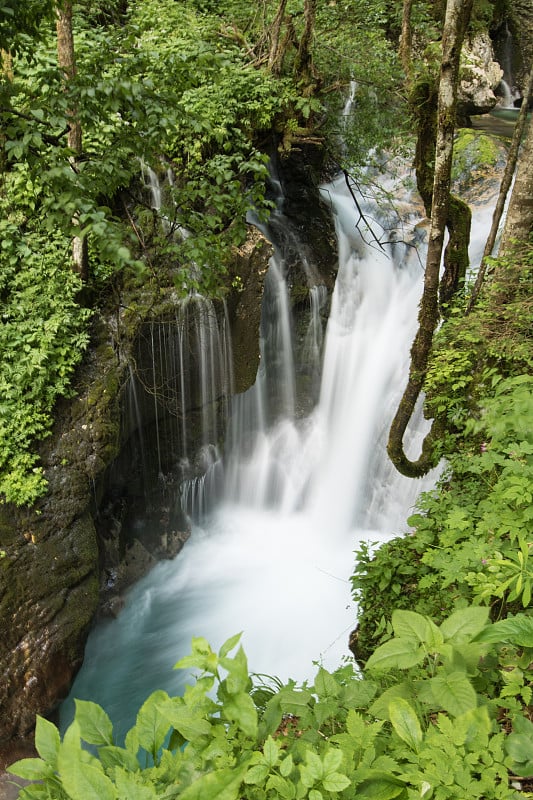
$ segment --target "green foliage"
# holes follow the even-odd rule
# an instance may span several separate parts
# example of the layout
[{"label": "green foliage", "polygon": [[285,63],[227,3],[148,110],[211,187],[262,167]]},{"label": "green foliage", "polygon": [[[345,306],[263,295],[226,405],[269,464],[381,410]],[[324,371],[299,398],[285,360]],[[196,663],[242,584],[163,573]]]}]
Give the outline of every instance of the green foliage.
[{"label": "green foliage", "polygon": [[0,254],[0,296],[2,306],[0,332],[0,446],[0,493],[8,501],[19,503],[31,502],[41,493],[45,484],[37,456],[31,449],[32,441],[44,438],[50,431],[52,409],[57,398],[67,392],[72,374],[88,342],[86,327],[89,311],[80,308],[76,301],[76,295],[80,288],[79,280],[66,264],[69,242],[57,232],[48,236],[28,232],[24,235],[19,228],[4,217],[0,224],[2,243]]},{"label": "green foliage", "polygon": [[[185,800],[304,800],[348,800],[353,797],[409,800],[419,796],[446,800],[480,796],[487,800],[511,800],[520,796],[508,783],[508,770],[526,776],[532,759],[530,721],[515,713],[512,732],[507,736],[496,720],[502,664],[500,654],[532,640],[533,632],[531,617],[517,616],[491,626],[486,609],[471,607],[457,612],[438,626],[430,618],[411,612],[398,612],[393,619],[395,638],[378,649],[363,678],[349,664],[332,673],[320,668],[312,686],[274,683],[275,688],[259,712],[249,695],[252,685],[238,635],[227,641],[217,654],[204,639],[193,639],[192,653],[175,666],[196,671],[196,679],[179,698],[158,690],[145,701],[122,747],[114,743],[111,721],[97,704],[77,701],[75,719],[61,740],[56,727],[42,718],[37,719],[36,746],[40,758],[21,760],[10,767],[11,774],[42,782],[22,789],[21,800],[53,797],[57,800],[181,798]],[[417,657],[408,665],[403,657],[408,647]],[[403,642],[395,656],[389,645]]]}]

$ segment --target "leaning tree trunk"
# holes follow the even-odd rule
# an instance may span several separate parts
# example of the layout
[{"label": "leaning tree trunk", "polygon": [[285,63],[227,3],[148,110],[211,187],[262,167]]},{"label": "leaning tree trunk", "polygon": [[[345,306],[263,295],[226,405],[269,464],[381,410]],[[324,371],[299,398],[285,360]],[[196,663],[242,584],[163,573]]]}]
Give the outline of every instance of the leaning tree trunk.
[{"label": "leaning tree trunk", "polygon": [[418,317],[419,327],[411,349],[411,359],[408,382],[391,426],[387,448],[390,458],[397,469],[403,474],[410,477],[418,477],[426,473],[433,465],[433,441],[435,425],[424,441],[420,458],[416,461],[411,461],[404,452],[403,437],[424,383],[434,332],[439,319],[439,274],[445,231],[449,210],[449,201],[459,66],[461,47],[470,17],[473,0],[448,0],[444,24],[442,44],[442,56],[438,97],[437,132],[431,214],[431,221],[423,291]]},{"label": "leaning tree trunk", "polygon": [[[483,255],[474,286],[470,298],[467,310],[468,314],[475,305],[485,278],[489,258],[492,254],[496,240],[507,197],[515,171],[522,139],[527,118],[529,103],[533,95],[533,65],[532,65],[518,118],[516,122],[504,172],[497,202],[493,215],[491,227],[485,246]],[[513,207],[517,213],[512,210],[511,217],[508,212],[506,225],[500,248],[502,254],[509,245],[506,239],[512,238],[510,234],[510,228],[516,218],[521,225],[521,217],[527,201],[531,213],[533,213],[530,199],[533,195],[530,181],[528,190],[527,172],[528,168],[530,179],[533,166],[530,161],[529,167],[526,164],[525,190],[530,192],[519,200],[511,201],[509,212]],[[523,185],[523,178],[518,183],[517,192]],[[527,213],[526,211],[524,227],[527,228]],[[521,160],[527,156],[525,149]],[[529,133],[531,137],[531,124]]]},{"label": "leaning tree trunk", "polygon": [[518,164],[516,174],[515,181],[508,208],[506,220],[500,245],[500,255],[507,255],[515,242],[526,242],[533,231],[533,124],[530,120],[528,129]]},{"label": "leaning tree trunk", "polygon": [[[63,73],[66,87],[73,80],[76,74],[76,67],[72,20],[72,0],[59,0],[56,9],[56,24],[58,64]],[[68,112],[68,146],[72,154],[70,158],[71,168],[76,171],[79,159],[82,153],[82,131],[76,108],[71,108]],[[85,237],[74,236],[72,243],[72,258],[74,270],[79,273],[82,280],[86,280],[88,268],[87,242]],[[79,226],[79,219],[75,216],[72,221],[75,226]]]},{"label": "leaning tree trunk", "polygon": [[280,74],[283,60],[283,53],[280,44],[280,40],[282,28],[287,2],[287,0],[280,0],[278,8],[272,25],[271,34],[271,42],[268,61],[268,68],[275,74]]}]

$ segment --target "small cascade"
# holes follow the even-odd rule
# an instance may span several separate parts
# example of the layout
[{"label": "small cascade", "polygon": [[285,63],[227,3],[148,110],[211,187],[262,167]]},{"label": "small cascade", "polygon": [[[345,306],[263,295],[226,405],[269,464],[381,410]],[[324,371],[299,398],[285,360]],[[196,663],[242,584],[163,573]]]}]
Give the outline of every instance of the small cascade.
[{"label": "small cascade", "polygon": [[516,102],[520,100],[520,92],[517,90],[514,79],[513,58],[513,52],[514,46],[512,34],[506,21],[501,32],[500,31],[497,52],[500,65],[503,71],[503,76],[495,92],[500,99],[498,107],[502,109],[514,109]]}]

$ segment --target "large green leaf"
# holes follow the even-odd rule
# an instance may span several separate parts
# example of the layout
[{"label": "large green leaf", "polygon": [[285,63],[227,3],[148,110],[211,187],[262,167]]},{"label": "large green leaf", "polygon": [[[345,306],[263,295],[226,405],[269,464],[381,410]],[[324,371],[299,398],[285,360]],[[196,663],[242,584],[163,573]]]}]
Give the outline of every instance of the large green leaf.
[{"label": "large green leaf", "polygon": [[524,614],[508,617],[493,624],[485,628],[476,636],[476,641],[482,642],[505,643],[510,643],[522,647],[533,647],[533,616],[529,616]]},{"label": "large green leaf", "polygon": [[108,715],[99,705],[94,702],[76,699],[75,702],[76,711],[75,716],[80,728],[80,734],[83,740],[88,743],[96,746],[113,744],[113,725]]},{"label": "large green leaf", "polygon": [[180,800],[238,800],[240,793],[240,787],[248,766],[247,764],[236,768],[227,768],[211,772],[201,777],[179,794]]},{"label": "large green leaf", "polygon": [[377,648],[366,663],[365,669],[369,671],[387,671],[391,669],[405,669],[414,666],[423,662],[426,654],[424,648],[418,645],[414,638],[394,638]]},{"label": "large green leaf", "polygon": [[416,612],[405,610],[395,610],[392,615],[392,624],[396,638],[408,639],[425,644],[427,648],[432,650],[442,644],[443,638],[442,634],[439,629],[432,620]]},{"label": "large green leaf", "polygon": [[440,630],[446,641],[450,640],[457,644],[471,639],[481,632],[486,625],[489,617],[489,609],[482,607],[468,607],[457,611],[451,614],[440,626]]},{"label": "large green leaf", "polygon": [[405,700],[401,698],[395,698],[389,705],[389,718],[397,735],[414,751],[418,751],[419,747],[423,740],[423,736],[420,724],[416,713],[410,704]]},{"label": "large green leaf", "polygon": [[135,727],[137,732],[139,745],[144,748],[147,752],[154,754],[161,748],[169,731],[170,725],[168,719],[162,710],[166,707],[169,698],[167,693],[161,690],[159,690],[151,694],[141,708],[138,713]]},{"label": "large green leaf", "polygon": [[453,716],[458,716],[467,712],[477,706],[477,695],[472,685],[464,673],[458,671],[447,673],[443,671],[429,681],[433,697],[437,705]]},{"label": "large green leaf", "polygon": [[247,693],[242,692],[235,695],[229,695],[224,701],[222,709],[222,713],[226,719],[237,724],[240,729],[248,736],[254,738],[257,736],[258,721],[257,711],[252,699]]},{"label": "large green leaf", "polygon": [[41,758],[53,767],[56,766],[58,753],[60,744],[60,736],[57,727],[52,723],[42,717],[37,716],[36,720],[35,741],[35,746]]},{"label": "large green leaf", "polygon": [[366,769],[360,769],[356,771],[356,778],[358,781],[354,795],[355,799],[364,798],[367,800],[393,800],[403,793],[405,788],[405,784],[393,775],[382,770]]},{"label": "large green leaf", "polygon": [[50,777],[54,774],[53,768],[40,758],[27,758],[16,761],[7,768],[7,772],[14,775],[30,781],[43,780]]},{"label": "large green leaf", "polygon": [[170,725],[178,731],[182,735],[185,740],[192,741],[202,736],[210,735],[211,725],[208,720],[204,718],[194,709],[189,707],[183,702],[182,698],[177,697],[175,698],[169,698],[167,702],[160,703],[160,710]]},{"label": "large green leaf", "polygon": [[62,757],[60,752],[59,761],[59,769],[62,785],[72,800],[116,800],[117,796],[114,784],[103,772],[102,768],[83,762]]}]

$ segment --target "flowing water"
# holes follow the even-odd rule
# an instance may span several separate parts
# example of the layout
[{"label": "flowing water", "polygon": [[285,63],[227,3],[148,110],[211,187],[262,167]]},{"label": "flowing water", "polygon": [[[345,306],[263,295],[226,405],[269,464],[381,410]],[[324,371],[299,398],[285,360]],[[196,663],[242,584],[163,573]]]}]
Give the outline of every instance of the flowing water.
[{"label": "flowing water", "polygon": [[[91,699],[105,706],[120,736],[134,721],[136,710],[153,689],[180,692],[186,678],[171,667],[190,650],[191,636],[205,636],[215,649],[234,632],[243,631],[243,643],[253,671],[301,681],[314,677],[317,661],[333,670],[348,653],[347,640],[358,613],[350,597],[349,577],[354,567],[354,551],[362,541],[379,543],[405,530],[405,522],[420,490],[431,485],[435,475],[418,482],[399,476],[386,458],[385,445],[389,425],[404,384],[422,284],[423,253],[401,242],[401,223],[412,237],[416,220],[379,215],[375,204],[366,204],[365,211],[383,245],[378,246],[358,216],[343,177],[323,188],[324,199],[331,204],[338,237],[339,269],[326,331],[321,324],[326,296],[324,286],[312,287],[308,333],[299,344],[294,339],[282,256],[273,257],[266,287],[261,334],[261,364],[254,387],[233,399],[223,461],[216,458],[203,479],[184,487],[184,498],[196,517],[189,542],[176,560],[160,563],[128,593],[126,605],[118,618],[99,625],[90,636],[82,669],[61,712],[63,725],[72,717],[72,697]],[[298,416],[298,382],[303,372],[319,397],[311,413]],[[428,423],[419,414],[410,435],[415,454]],[[212,503],[213,486],[219,499]]]}]

